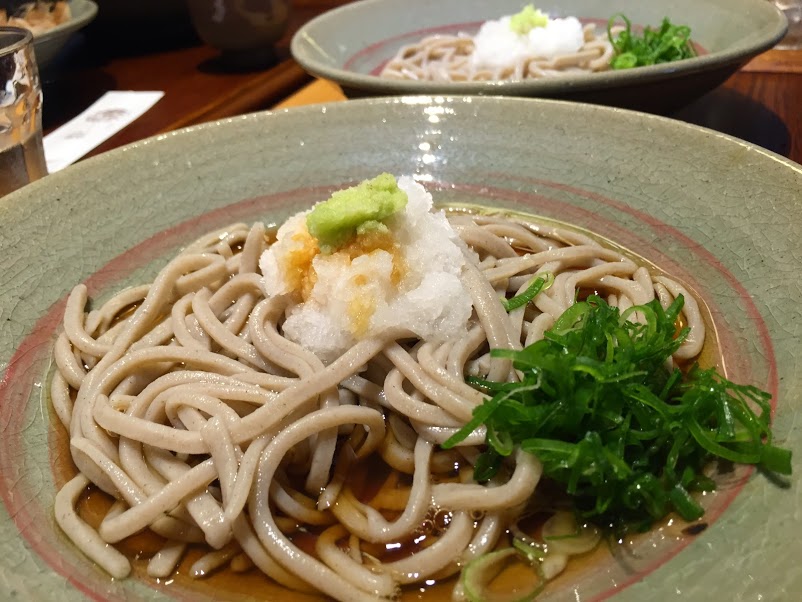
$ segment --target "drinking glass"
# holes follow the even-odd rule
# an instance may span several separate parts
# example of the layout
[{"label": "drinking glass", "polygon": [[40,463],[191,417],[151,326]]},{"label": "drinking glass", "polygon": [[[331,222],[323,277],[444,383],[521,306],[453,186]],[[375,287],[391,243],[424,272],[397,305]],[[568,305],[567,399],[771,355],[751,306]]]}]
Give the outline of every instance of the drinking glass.
[{"label": "drinking glass", "polygon": [[786,36],[774,47],[780,49],[798,49],[802,48],[802,0],[772,0],[773,4],[778,8],[783,11],[788,21],[788,31]]},{"label": "drinking glass", "polygon": [[13,191],[47,174],[42,138],[42,93],[30,30],[12,27],[0,27],[0,197]]}]

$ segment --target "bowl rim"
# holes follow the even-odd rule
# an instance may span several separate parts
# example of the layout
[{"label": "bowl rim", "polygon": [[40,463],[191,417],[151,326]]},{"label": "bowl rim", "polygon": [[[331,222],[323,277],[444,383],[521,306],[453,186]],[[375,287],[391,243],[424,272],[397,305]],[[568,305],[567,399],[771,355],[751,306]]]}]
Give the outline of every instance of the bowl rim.
[{"label": "bowl rim", "polygon": [[6,56],[17,52],[33,42],[33,36],[31,31],[17,26],[0,26],[0,34],[17,35],[21,37],[15,41],[10,43],[6,46],[0,47],[0,56]]},{"label": "bowl rim", "polygon": [[155,134],[79,161],[63,169],[48,175],[0,198],[0,212],[6,202],[11,203],[25,196],[69,181],[85,170],[91,173],[99,166],[115,164],[119,158],[132,152],[143,153],[156,144],[160,149],[164,140],[183,140],[203,133],[211,135],[230,124],[247,123],[252,127],[259,126],[263,120],[270,120],[287,113],[297,117],[311,116],[332,111],[359,111],[360,107],[391,106],[398,104],[413,105],[432,103],[442,104],[487,103],[501,102],[512,107],[572,107],[584,113],[590,111],[599,113],[602,117],[619,114],[644,123],[657,123],[698,133],[708,137],[734,143],[748,151],[767,158],[802,177],[802,164],[760,145],[708,127],[637,109],[562,99],[494,94],[479,95],[461,94],[420,94],[370,96],[344,101],[326,101],[293,107],[260,110],[183,127],[169,133],[167,137],[163,134]]},{"label": "bowl rim", "polygon": [[544,95],[607,89],[635,83],[649,83],[679,78],[684,76],[744,63],[749,59],[772,47],[784,37],[788,28],[788,22],[783,12],[772,3],[764,0],[739,0],[743,4],[765,12],[766,17],[775,16],[761,29],[753,32],[755,39],[744,45],[737,44],[718,51],[687,59],[632,69],[507,82],[444,82],[396,80],[360,73],[341,67],[334,67],[319,60],[308,50],[307,46],[317,46],[310,35],[316,28],[325,27],[330,19],[376,5],[398,2],[403,0],[358,0],[325,12],[304,24],[291,38],[290,51],[294,59],[306,70],[316,76],[332,80],[345,87],[383,94],[439,94]]}]

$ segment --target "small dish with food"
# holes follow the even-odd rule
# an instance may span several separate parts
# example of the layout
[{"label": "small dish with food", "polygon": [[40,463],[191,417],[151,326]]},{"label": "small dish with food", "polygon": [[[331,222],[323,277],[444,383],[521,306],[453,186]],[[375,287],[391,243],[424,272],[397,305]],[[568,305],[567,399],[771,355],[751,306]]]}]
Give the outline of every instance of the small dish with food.
[{"label": "small dish with food", "polygon": [[65,0],[47,1],[35,0],[27,3],[12,3],[11,8],[0,9],[0,26],[12,26],[30,30],[34,36],[34,46],[39,69],[43,70],[51,64],[73,34],[91,22],[97,14],[97,4],[91,0]]}]

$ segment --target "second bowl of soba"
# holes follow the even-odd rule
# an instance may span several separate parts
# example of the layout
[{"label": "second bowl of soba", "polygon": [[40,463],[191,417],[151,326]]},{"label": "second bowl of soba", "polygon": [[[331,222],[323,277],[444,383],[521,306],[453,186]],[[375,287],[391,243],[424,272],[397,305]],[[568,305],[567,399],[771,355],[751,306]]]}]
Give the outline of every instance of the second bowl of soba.
[{"label": "second bowl of soba", "polygon": [[338,82],[348,96],[399,94],[480,94],[549,97],[661,112],[673,110],[715,87],[754,56],[776,44],[788,26],[782,14],[763,0],[736,0],[725,4],[717,0],[680,0],[669,5],[658,1],[617,0],[612,3],[575,0],[529,4],[522,0],[502,0],[491,3],[475,0],[446,0],[439,2],[387,0],[362,0],[328,12],[308,23],[292,39],[292,56],[311,73]]}]

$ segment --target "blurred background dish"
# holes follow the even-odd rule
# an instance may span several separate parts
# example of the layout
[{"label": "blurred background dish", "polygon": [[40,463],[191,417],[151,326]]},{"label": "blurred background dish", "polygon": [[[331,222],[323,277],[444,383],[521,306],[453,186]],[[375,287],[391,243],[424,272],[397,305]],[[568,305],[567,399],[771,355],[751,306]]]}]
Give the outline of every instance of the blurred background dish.
[{"label": "blurred background dish", "polygon": [[613,3],[594,0],[550,0],[538,3],[538,8],[552,16],[572,16],[597,23],[597,30],[604,30],[609,18],[617,13],[624,13],[635,26],[658,27],[664,17],[690,27],[692,41],[702,49],[699,56],[678,62],[624,70],[507,82],[433,82],[384,79],[377,75],[382,66],[404,45],[419,41],[424,36],[439,33],[476,32],[481,22],[519,12],[525,3],[521,0],[501,0],[491,3],[481,0],[362,0],[325,13],[306,24],[293,37],[291,48],[294,57],[309,73],[338,82],[348,96],[403,94],[482,94],[547,97],[598,103],[659,112],[676,109],[717,86],[751,58],[771,47],[782,38],[787,28],[786,18],[774,5],[764,0],[676,0],[670,4],[659,0],[617,0]]},{"label": "blurred background dish", "polygon": [[[69,17],[62,21],[60,17],[54,20],[55,26],[48,24],[40,28],[41,22],[33,24],[30,28],[34,35],[34,48],[38,65],[40,71],[44,70],[50,65],[74,34],[93,20],[98,11],[97,4],[91,0],[68,0],[69,11],[62,14]],[[22,7],[20,2],[9,3],[15,7]],[[62,12],[61,7],[57,7],[57,11],[61,16]],[[42,2],[43,6],[49,4]],[[20,22],[15,20],[18,25]]]},{"label": "blurred background dish", "polygon": [[204,42],[221,51],[221,61],[232,68],[259,69],[274,63],[276,59],[274,43],[281,38],[287,28],[291,4],[291,0],[219,0],[212,2],[205,0],[187,0],[193,24],[198,34]]}]

